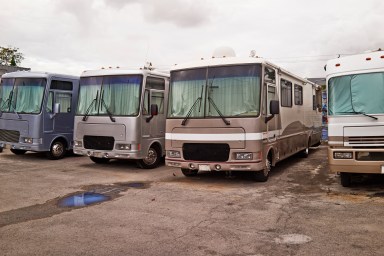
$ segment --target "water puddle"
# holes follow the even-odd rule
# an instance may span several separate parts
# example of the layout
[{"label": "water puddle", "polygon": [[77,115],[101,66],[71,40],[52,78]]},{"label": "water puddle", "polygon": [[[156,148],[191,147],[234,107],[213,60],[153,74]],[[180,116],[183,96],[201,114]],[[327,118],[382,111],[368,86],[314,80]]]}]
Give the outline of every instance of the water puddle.
[{"label": "water puddle", "polygon": [[0,228],[6,226],[10,225],[38,219],[48,218],[61,213],[99,204],[107,201],[111,201],[124,195],[122,193],[130,189],[145,189],[150,187],[150,182],[130,182],[128,183],[121,183],[107,184],[91,185],[82,187],[80,191],[61,197],[55,198],[44,203],[12,210],[4,212],[0,212]]},{"label": "water puddle", "polygon": [[58,201],[58,206],[61,207],[82,207],[94,204],[103,202],[111,199],[111,197],[109,196],[97,193],[90,192],[86,192],[86,193],[77,194],[66,197]]}]

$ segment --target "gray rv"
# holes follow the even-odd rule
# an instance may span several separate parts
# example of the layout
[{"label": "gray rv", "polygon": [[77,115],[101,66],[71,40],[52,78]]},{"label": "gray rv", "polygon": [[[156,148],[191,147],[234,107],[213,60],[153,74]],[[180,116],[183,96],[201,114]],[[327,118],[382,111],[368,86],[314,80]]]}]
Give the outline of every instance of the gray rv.
[{"label": "gray rv", "polygon": [[47,158],[55,160],[64,157],[65,153],[72,148],[74,117],[77,101],[79,82],[79,78],[74,76],[64,75],[42,72],[29,72],[21,71],[4,74],[1,78],[0,93],[0,148],[4,148],[8,144],[12,153],[19,155],[23,154],[28,151],[41,152],[47,152]]}]

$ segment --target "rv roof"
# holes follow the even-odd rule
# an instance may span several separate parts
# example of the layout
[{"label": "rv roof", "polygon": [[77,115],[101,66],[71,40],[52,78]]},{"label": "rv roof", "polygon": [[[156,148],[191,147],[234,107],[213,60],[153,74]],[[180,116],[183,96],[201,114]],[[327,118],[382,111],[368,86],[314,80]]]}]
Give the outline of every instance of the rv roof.
[{"label": "rv roof", "polygon": [[326,73],[327,77],[337,74],[349,73],[353,73],[357,71],[360,73],[366,71],[374,72],[377,71],[384,70],[384,51],[380,50],[379,51],[375,51],[359,54],[342,57],[334,59],[328,61],[326,67]]},{"label": "rv roof", "polygon": [[28,71],[15,71],[17,72],[12,72],[2,75],[2,78],[20,78],[24,77],[33,78],[42,78],[57,77],[71,79],[79,79],[79,77],[70,75],[61,74],[46,72],[38,72],[32,71],[34,72]]},{"label": "rv roof", "polygon": [[203,59],[199,61],[189,62],[180,64],[176,64],[175,66],[171,68],[171,72],[174,71],[188,69],[205,67],[218,66],[234,65],[249,64],[267,64],[288,75],[297,79],[301,80],[306,83],[315,86],[319,86],[314,83],[304,78],[302,78],[276,65],[268,61],[263,58],[257,57],[258,58],[250,57],[225,57],[221,58],[215,58]]},{"label": "rv roof", "polygon": [[113,68],[109,68],[107,69],[90,70],[84,71],[81,75],[81,77],[99,76],[114,75],[132,75],[136,74],[149,75],[155,75],[165,77],[169,77],[169,74],[162,72],[154,70],[142,69],[133,69]]}]

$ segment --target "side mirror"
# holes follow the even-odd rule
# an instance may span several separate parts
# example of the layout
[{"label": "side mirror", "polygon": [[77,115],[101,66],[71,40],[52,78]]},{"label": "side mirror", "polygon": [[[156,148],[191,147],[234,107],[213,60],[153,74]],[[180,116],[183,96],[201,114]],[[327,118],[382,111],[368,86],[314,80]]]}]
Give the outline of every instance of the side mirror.
[{"label": "side mirror", "polygon": [[271,115],[265,117],[265,123],[266,123],[271,120],[274,116],[274,115],[279,114],[279,101],[277,100],[271,100],[270,103],[270,111]]},{"label": "side mirror", "polygon": [[53,107],[53,114],[50,115],[50,118],[53,119],[59,112],[60,114],[60,103],[55,103]]},{"label": "side mirror", "polygon": [[53,110],[53,114],[57,114],[60,113],[60,103],[55,103],[54,106]]},{"label": "side mirror", "polygon": [[158,115],[158,105],[156,104],[151,104],[150,108],[150,112],[151,116],[147,118],[146,117],[146,122],[150,122],[150,121],[154,116]]},{"label": "side mirror", "polygon": [[279,101],[277,100],[271,100],[270,103],[270,111],[272,115],[279,114]]}]

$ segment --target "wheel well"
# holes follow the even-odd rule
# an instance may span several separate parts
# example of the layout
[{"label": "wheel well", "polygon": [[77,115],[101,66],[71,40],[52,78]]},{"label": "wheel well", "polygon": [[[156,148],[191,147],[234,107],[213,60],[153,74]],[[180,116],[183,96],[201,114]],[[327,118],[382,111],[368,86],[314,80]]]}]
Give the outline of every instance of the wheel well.
[{"label": "wheel well", "polygon": [[163,151],[161,146],[159,142],[155,142],[151,144],[150,147],[152,147],[156,149],[157,149],[161,156],[163,155]]},{"label": "wheel well", "polygon": [[68,144],[67,140],[63,137],[58,137],[54,139],[51,144],[50,147],[52,147],[53,143],[57,141],[59,141],[63,143],[66,150],[68,150]]}]

